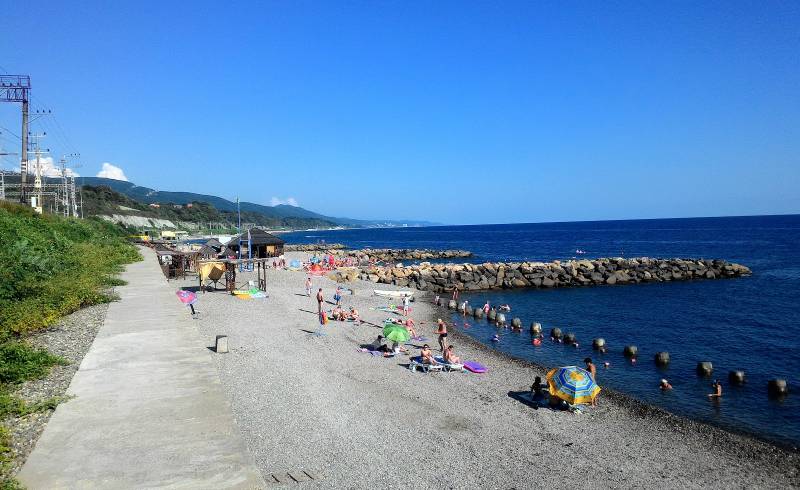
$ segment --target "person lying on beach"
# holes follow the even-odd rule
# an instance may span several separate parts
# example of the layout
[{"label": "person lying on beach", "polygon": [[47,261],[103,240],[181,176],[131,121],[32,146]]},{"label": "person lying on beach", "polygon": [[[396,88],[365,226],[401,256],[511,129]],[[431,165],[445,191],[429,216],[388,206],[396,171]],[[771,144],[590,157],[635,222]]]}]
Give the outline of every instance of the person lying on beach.
[{"label": "person lying on beach", "polygon": [[461,358],[455,355],[453,349],[453,345],[448,345],[444,352],[443,357],[446,362],[450,364],[461,364]]},{"label": "person lying on beach", "polygon": [[428,344],[424,344],[424,345],[420,352],[420,356],[422,360],[422,362],[426,364],[430,364],[434,365],[438,363],[434,358],[432,353]]},{"label": "person lying on beach", "polygon": [[439,336],[438,338],[438,342],[440,346],[442,352],[444,352],[447,345],[447,340],[446,342],[447,334],[447,326],[441,319],[437,319],[437,329],[435,333]]},{"label": "person lying on beach", "polygon": [[670,390],[672,389],[672,385],[665,379],[661,379],[660,384],[660,386],[659,386],[662,391]]},{"label": "person lying on beach", "polygon": [[712,383],[711,387],[715,389],[715,392],[707,395],[709,399],[718,399],[722,397],[722,386],[720,380],[716,380]]},{"label": "person lying on beach", "polygon": [[393,342],[391,349],[392,352],[396,354],[405,353],[407,352],[407,349],[399,343],[397,342]]}]

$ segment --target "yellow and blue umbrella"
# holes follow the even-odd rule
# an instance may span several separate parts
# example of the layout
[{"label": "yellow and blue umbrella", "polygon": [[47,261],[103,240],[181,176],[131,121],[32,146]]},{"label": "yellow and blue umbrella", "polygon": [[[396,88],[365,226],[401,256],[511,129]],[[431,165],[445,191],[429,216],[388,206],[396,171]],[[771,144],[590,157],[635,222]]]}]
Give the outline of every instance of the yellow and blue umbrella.
[{"label": "yellow and blue umbrella", "polygon": [[596,383],[589,372],[576,366],[568,366],[566,367],[554,368],[547,373],[547,378],[550,394],[566,401],[571,404],[582,404],[591,403],[594,398],[598,395],[601,389]]}]

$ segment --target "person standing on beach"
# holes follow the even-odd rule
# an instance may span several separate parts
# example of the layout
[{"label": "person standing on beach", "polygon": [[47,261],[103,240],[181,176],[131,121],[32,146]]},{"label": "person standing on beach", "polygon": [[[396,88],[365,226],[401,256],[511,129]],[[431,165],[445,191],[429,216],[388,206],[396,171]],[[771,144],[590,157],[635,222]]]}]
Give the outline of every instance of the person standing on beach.
[{"label": "person standing on beach", "polygon": [[321,314],[322,312],[322,308],[324,299],[323,295],[322,288],[319,288],[316,298],[318,303],[318,313]]},{"label": "person standing on beach", "polygon": [[404,316],[408,316],[409,312],[409,297],[410,296],[407,295],[403,296],[403,312]]},{"label": "person standing on beach", "polygon": [[307,277],[305,284],[306,291],[306,295],[309,297],[310,297],[312,286],[312,282],[311,277]]},{"label": "person standing on beach", "polygon": [[[593,363],[591,358],[588,357],[584,359],[586,369],[590,374],[592,378],[596,384],[596,367]],[[597,404],[596,397],[592,399],[591,406],[596,408]]]},{"label": "person standing on beach", "polygon": [[441,319],[437,319],[437,325],[438,327],[435,333],[439,335],[438,340],[440,347],[442,352],[444,352],[447,346],[447,340],[446,342],[447,334],[447,326]]}]

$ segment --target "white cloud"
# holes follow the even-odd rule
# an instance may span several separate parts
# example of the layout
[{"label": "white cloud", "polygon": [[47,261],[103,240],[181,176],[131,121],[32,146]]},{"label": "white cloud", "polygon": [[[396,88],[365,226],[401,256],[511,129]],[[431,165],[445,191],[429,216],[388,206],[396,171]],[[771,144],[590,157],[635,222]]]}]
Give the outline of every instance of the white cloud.
[{"label": "white cloud", "polygon": [[273,196],[270,201],[270,206],[275,206],[284,204],[292,206],[298,207],[299,205],[298,201],[293,197],[289,197],[284,200]]},{"label": "white cloud", "polygon": [[128,179],[121,168],[110,163],[102,163],[102,169],[97,173],[96,177],[100,177],[123,181],[128,181]]},{"label": "white cloud", "polygon": [[[58,178],[62,177],[61,172],[60,164],[55,163],[53,157],[48,156],[46,157],[40,157],[39,163],[42,174],[43,177]],[[33,160],[28,160],[28,173],[35,175],[37,162],[34,158]],[[71,169],[67,168],[66,171],[67,175],[79,176],[80,175]],[[15,172],[20,170],[15,168]]]}]

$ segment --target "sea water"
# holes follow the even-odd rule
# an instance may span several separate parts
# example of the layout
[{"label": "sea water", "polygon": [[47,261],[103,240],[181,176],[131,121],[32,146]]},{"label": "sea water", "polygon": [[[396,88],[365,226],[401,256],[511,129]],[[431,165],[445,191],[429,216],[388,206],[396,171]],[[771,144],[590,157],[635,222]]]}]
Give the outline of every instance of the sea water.
[{"label": "sea water", "polygon": [[[746,278],[543,290],[503,290],[463,293],[460,298],[479,308],[487,301],[494,305],[508,303],[513,308],[506,318],[520,317],[524,323],[522,334],[495,328],[484,321],[452,315],[458,329],[497,350],[547,366],[582,365],[584,357],[592,357],[598,366],[598,382],[675,413],[794,446],[800,444],[800,215],[778,216],[675,219],[344,230],[289,233],[282,236],[290,243],[342,243],[350,247],[464,249],[476,254],[467,262],[504,261],[543,261],[606,257],[719,258],[749,266],[754,274]],[[531,322],[541,322],[546,336],[552,326],[576,334],[580,348],[544,341],[541,347],[533,346],[527,330]],[[780,401],[767,397],[767,381],[776,377],[788,379],[791,393]],[[718,403],[707,399],[714,377],[723,381],[725,395]],[[712,361],[715,370],[711,379],[695,375],[697,361]],[[740,387],[727,383],[729,370],[745,370],[748,382]],[[665,368],[657,368],[652,359],[657,351],[669,351],[672,362]],[[638,345],[639,359],[634,365],[621,354],[624,345]],[[607,354],[598,354],[590,348],[594,337],[604,337],[610,350]],[[658,389],[659,379],[667,378],[675,389],[664,393]],[[499,332],[501,343],[488,340]]]}]

